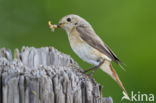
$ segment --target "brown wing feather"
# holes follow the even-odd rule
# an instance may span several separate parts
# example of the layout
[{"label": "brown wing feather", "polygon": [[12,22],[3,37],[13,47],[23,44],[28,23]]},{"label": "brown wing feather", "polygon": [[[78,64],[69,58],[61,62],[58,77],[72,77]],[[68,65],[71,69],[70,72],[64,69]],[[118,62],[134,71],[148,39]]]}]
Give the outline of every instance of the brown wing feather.
[{"label": "brown wing feather", "polygon": [[120,63],[120,61],[110,48],[105,44],[103,42],[95,33],[93,30],[87,27],[83,26],[80,26],[76,27],[76,28],[79,33],[81,38],[94,48],[95,48],[101,52],[102,53],[103,53],[110,58],[116,63],[118,64],[119,61]]}]

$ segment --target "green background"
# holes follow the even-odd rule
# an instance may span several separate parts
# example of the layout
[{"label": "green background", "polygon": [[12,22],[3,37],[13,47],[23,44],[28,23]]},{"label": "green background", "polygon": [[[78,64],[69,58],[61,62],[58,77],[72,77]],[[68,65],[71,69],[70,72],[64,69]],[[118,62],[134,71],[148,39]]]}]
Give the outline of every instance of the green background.
[{"label": "green background", "polygon": [[[72,56],[74,60],[78,62],[81,67],[86,69],[92,66],[88,64],[77,57],[70,47],[66,32],[60,29],[56,30],[53,34],[48,27],[47,23],[50,19],[53,23],[57,23],[64,16],[70,14],[75,14],[79,15],[89,21],[98,35],[108,44],[121,60],[125,62],[127,66],[125,68],[126,72],[121,69],[115,64],[113,65],[129,94],[133,91],[136,93],[139,91],[142,93],[151,93],[156,94],[156,64],[156,24],[156,0],[91,0],[0,0],[0,48],[4,47],[13,49],[17,48],[21,49],[22,46],[36,46],[34,47],[53,46],[63,52]],[[95,74],[94,77],[99,83],[103,85],[103,96],[113,96],[114,103],[121,102],[122,92],[120,88],[112,79],[99,69]],[[124,103],[128,103],[127,100],[123,100]]]}]

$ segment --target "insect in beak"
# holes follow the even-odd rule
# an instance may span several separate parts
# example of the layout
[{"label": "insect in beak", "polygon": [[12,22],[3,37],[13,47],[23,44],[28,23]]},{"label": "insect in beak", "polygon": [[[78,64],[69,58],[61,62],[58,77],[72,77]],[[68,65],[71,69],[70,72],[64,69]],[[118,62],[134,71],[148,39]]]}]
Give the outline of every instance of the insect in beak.
[{"label": "insect in beak", "polygon": [[51,21],[49,21],[48,24],[49,27],[54,33],[55,29],[56,29],[61,27],[66,24],[68,23],[64,22],[66,23],[60,23],[56,25],[54,24],[55,25],[51,24]]}]

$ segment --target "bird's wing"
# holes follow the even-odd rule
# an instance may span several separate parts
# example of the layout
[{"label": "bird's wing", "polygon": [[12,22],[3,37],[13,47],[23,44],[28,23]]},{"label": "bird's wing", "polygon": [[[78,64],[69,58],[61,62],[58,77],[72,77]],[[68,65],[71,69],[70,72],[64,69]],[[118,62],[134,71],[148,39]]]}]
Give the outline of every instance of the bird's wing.
[{"label": "bird's wing", "polygon": [[77,28],[76,26],[77,31],[78,31],[81,38],[91,46],[96,49],[110,58],[116,63],[118,64],[120,61],[115,54],[116,53],[112,53],[114,52],[105,44],[104,43],[99,37],[100,36],[97,36],[95,32],[91,29],[87,27],[82,26],[78,26]]}]

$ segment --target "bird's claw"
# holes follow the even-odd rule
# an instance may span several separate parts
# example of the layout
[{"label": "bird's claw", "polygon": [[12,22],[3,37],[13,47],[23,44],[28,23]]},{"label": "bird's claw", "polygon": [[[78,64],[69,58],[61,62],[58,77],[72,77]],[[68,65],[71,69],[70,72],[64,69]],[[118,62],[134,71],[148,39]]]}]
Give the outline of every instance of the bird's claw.
[{"label": "bird's claw", "polygon": [[93,78],[93,74],[91,73],[86,75],[91,79]]},{"label": "bird's claw", "polygon": [[90,78],[93,78],[93,73],[86,74],[88,73],[84,71],[80,71],[81,73],[86,75]]}]

